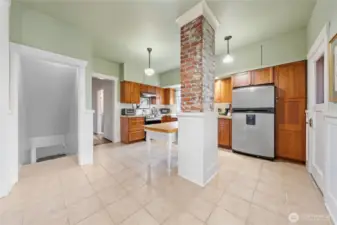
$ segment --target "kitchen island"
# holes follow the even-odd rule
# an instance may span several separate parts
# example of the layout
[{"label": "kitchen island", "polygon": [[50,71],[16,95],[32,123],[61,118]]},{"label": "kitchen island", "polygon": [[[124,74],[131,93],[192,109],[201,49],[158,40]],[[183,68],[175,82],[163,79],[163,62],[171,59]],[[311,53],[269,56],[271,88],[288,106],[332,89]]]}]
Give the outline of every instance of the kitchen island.
[{"label": "kitchen island", "polygon": [[148,154],[149,163],[150,165],[151,159],[151,140],[155,140],[164,141],[167,143],[167,164],[169,172],[171,169],[171,161],[172,143],[176,141],[177,140],[178,128],[178,122],[169,122],[165,123],[149,125],[145,125],[144,127],[144,131],[146,132],[146,138]]}]

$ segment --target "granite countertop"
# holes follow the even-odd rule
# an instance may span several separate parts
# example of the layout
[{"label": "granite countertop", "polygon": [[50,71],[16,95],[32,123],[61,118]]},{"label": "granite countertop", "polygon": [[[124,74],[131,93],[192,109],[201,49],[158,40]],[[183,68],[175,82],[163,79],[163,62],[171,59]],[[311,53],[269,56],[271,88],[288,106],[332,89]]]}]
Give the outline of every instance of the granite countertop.
[{"label": "granite countertop", "polygon": [[220,115],[218,115],[218,118],[228,119],[232,119],[232,116]]}]

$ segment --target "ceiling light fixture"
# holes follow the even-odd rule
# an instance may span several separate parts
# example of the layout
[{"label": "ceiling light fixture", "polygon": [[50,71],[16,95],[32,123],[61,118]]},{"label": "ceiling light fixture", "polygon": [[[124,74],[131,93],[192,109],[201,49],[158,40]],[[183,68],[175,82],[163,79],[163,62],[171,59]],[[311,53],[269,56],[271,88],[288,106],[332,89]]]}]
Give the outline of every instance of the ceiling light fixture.
[{"label": "ceiling light fixture", "polygon": [[154,75],[155,72],[153,68],[151,68],[151,54],[152,48],[147,48],[148,53],[149,57],[149,64],[148,69],[147,67],[144,71],[147,76],[151,76]]},{"label": "ceiling light fixture", "polygon": [[229,46],[229,40],[233,37],[231,36],[227,36],[223,39],[225,39],[226,42],[227,40],[227,53],[223,60],[223,63],[232,63],[234,60],[232,56],[230,55]]}]

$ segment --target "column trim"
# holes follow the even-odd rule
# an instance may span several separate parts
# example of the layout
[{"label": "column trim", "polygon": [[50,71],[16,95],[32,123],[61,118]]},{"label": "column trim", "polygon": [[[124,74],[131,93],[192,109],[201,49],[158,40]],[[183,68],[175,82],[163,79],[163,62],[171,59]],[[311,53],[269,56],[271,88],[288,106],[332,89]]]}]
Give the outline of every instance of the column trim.
[{"label": "column trim", "polygon": [[219,27],[220,23],[212,11],[209,7],[205,0],[204,0],[199,3],[187,11],[182,15],[176,19],[176,21],[179,25],[181,27],[185,25],[198,17],[202,15],[205,17],[215,31],[218,27]]}]

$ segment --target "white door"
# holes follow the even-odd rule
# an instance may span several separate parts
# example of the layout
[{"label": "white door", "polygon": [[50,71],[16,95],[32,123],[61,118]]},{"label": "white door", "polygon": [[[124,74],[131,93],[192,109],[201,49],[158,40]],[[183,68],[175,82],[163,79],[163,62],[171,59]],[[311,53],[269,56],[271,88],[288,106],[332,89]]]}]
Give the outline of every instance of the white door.
[{"label": "white door", "polygon": [[113,141],[113,82],[111,81],[104,81],[103,87],[104,91],[104,95],[103,100],[104,104],[103,126],[103,134],[104,138],[109,139],[107,140]]},{"label": "white door", "polygon": [[326,161],[325,124],[324,117],[324,113],[327,107],[328,97],[328,82],[327,59],[327,51],[326,47],[327,45],[324,36],[326,35],[321,35],[316,42],[318,43],[311,50],[309,55],[308,66],[309,77],[308,78],[308,101],[307,124],[307,142],[309,170],[313,178],[324,195],[324,188],[325,190],[324,180]]}]

